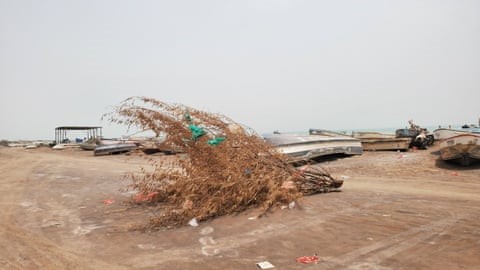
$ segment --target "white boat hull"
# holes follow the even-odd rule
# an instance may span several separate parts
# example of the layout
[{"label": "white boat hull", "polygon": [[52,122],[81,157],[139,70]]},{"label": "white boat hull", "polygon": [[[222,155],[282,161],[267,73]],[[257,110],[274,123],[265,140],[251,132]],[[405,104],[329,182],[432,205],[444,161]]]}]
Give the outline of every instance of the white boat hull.
[{"label": "white boat hull", "polygon": [[440,155],[442,160],[449,161],[455,161],[465,166],[467,166],[476,161],[480,161],[480,136],[473,134],[459,134],[461,135],[454,136],[444,140],[440,145]]},{"label": "white boat hull", "polygon": [[278,151],[287,155],[290,156],[293,161],[306,160],[313,159],[322,156],[337,154],[356,155],[362,154],[362,148],[360,140],[345,136],[337,137],[314,135],[277,134],[266,138],[266,141],[276,147]]},{"label": "white boat hull", "polygon": [[404,151],[408,150],[411,142],[412,141],[408,138],[390,138],[392,139],[384,138],[378,138],[376,139],[372,138],[370,139],[361,139],[363,150],[368,151],[399,150]]},{"label": "white boat hull", "polygon": [[460,130],[450,129],[444,128],[440,128],[433,131],[433,132],[435,140],[441,141],[452,137],[455,136],[465,134],[471,134],[471,132],[470,131]]},{"label": "white boat hull", "polygon": [[398,150],[407,151],[411,143],[411,138],[396,138],[394,134],[386,134],[375,132],[353,132],[352,135],[355,138],[360,139],[362,144],[363,150],[368,151]]}]

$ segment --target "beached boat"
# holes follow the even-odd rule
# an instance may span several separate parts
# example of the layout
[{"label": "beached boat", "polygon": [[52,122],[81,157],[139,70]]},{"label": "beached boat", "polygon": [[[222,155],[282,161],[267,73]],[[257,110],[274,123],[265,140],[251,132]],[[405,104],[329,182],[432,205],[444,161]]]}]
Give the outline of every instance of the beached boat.
[{"label": "beached boat", "polygon": [[441,141],[450,138],[454,136],[465,134],[470,134],[475,132],[476,133],[474,130],[470,129],[462,129],[462,130],[447,128],[439,128],[433,131],[433,132],[435,139],[436,140]]},{"label": "beached boat", "polygon": [[309,134],[312,135],[320,135],[332,137],[339,137],[337,136],[344,137],[351,137],[345,133],[342,133],[329,130],[321,129],[309,129]]},{"label": "beached boat", "polygon": [[289,134],[273,134],[265,137],[265,140],[276,148],[280,152],[289,155],[293,161],[296,161],[312,159],[322,156],[336,154],[357,155],[362,154],[362,148],[360,140],[346,136],[333,136],[311,135]]},{"label": "beached boat", "polygon": [[52,147],[53,150],[61,150],[70,149],[74,149],[79,147],[79,144],[71,143],[64,143],[60,144],[57,144]]},{"label": "beached boat", "polygon": [[79,145],[82,150],[91,151],[96,150],[94,149],[98,146],[97,145],[96,143],[87,142],[83,142],[85,143],[80,143]]},{"label": "beached boat", "polygon": [[404,151],[408,150],[411,143],[411,138],[398,138],[393,134],[386,134],[375,132],[353,132],[351,136],[360,140],[362,144],[363,150],[370,151],[395,150],[399,150]]},{"label": "beached boat", "polygon": [[455,161],[465,166],[469,165],[475,161],[480,161],[480,135],[475,134],[462,134],[454,136],[444,140],[440,144],[440,155],[442,160],[449,161]]},{"label": "beached boat", "polygon": [[398,138],[410,138],[411,140],[410,147],[416,147],[422,149],[426,149],[433,144],[435,140],[434,135],[429,132],[426,128],[423,128],[417,125],[411,120],[408,121],[410,128],[397,129],[395,132],[395,136]]},{"label": "beached boat", "polygon": [[37,145],[35,144],[29,144],[25,146],[25,149],[36,149],[37,147]]},{"label": "beached boat", "polygon": [[94,155],[105,155],[121,153],[129,152],[138,148],[136,144],[130,143],[118,143],[116,144],[100,145],[96,147],[94,151]]}]

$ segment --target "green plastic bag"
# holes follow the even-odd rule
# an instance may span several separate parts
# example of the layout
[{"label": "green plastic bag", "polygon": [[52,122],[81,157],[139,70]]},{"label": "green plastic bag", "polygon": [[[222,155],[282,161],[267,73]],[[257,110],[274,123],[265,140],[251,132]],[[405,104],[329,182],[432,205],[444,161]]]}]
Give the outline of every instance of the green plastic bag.
[{"label": "green plastic bag", "polygon": [[184,115],[184,119],[189,123],[193,122],[192,121],[192,118],[188,111],[186,111]]},{"label": "green plastic bag", "polygon": [[210,145],[214,146],[219,144],[225,140],[227,138],[221,137],[217,137],[215,138],[210,140],[209,139],[207,143]]},{"label": "green plastic bag", "polygon": [[191,130],[192,134],[192,140],[196,140],[202,136],[206,134],[206,133],[203,129],[203,128],[196,126],[191,124],[190,126],[189,124],[189,129]]}]

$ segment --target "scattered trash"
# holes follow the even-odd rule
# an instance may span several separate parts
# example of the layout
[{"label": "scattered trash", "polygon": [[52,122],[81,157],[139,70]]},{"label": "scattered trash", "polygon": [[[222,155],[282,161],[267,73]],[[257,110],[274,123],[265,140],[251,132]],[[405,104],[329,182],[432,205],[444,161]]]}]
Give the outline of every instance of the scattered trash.
[{"label": "scattered trash", "polygon": [[371,241],[375,240],[371,237],[368,237],[367,240]]},{"label": "scattered trash", "polygon": [[189,129],[191,130],[192,134],[192,140],[194,140],[194,141],[198,139],[206,134],[203,128],[193,125],[189,125]]},{"label": "scattered trash", "polygon": [[223,137],[217,137],[213,139],[207,141],[208,144],[214,146],[218,145],[226,139]]},{"label": "scattered trash", "polygon": [[313,256],[306,256],[298,257],[296,260],[296,262],[300,263],[309,264],[314,263],[318,263],[319,261],[319,257],[315,255]]},{"label": "scattered trash", "polygon": [[157,192],[151,192],[147,194],[141,193],[136,194],[134,198],[133,199],[135,203],[139,203],[152,201],[154,197],[159,193]]},{"label": "scattered trash", "polygon": [[254,217],[250,217],[247,219],[252,220],[256,220],[257,218],[255,215]]},{"label": "scattered trash", "polygon": [[296,205],[297,204],[293,201],[289,203],[288,207],[289,209],[293,209]]},{"label": "scattered trash", "polygon": [[198,225],[197,219],[195,218],[191,219],[188,223],[189,225],[193,227],[197,227]]},{"label": "scattered trash", "polygon": [[112,199],[107,199],[103,200],[103,202],[105,205],[109,205],[114,203],[114,200]]},{"label": "scattered trash", "polygon": [[256,263],[257,267],[261,269],[273,269],[275,266],[269,262],[268,261],[264,261],[262,262]]}]

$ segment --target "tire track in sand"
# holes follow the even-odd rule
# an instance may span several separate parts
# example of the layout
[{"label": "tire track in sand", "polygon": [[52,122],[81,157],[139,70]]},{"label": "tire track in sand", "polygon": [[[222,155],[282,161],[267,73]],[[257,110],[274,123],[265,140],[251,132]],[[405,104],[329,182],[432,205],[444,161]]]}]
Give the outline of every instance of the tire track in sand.
[{"label": "tire track in sand", "polygon": [[19,206],[26,187],[28,183],[27,179],[32,173],[33,169],[46,161],[55,162],[50,156],[37,153],[30,155],[16,155],[12,156],[8,151],[2,151],[0,158],[0,170],[1,174],[0,183],[0,214],[1,218],[0,223],[0,264],[3,269],[127,269],[119,265],[110,264],[67,251],[52,241],[39,235],[24,229],[16,222],[15,217],[16,211]]}]

